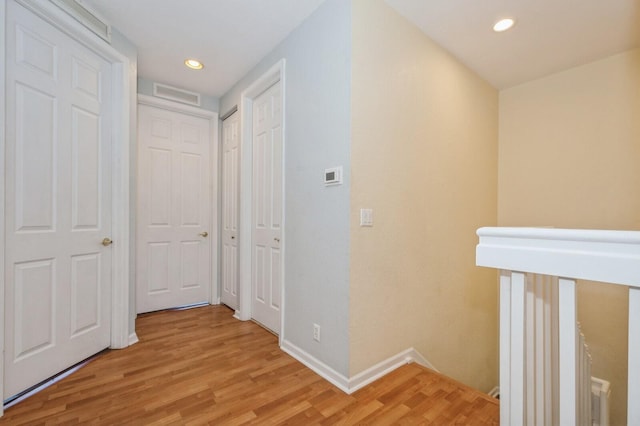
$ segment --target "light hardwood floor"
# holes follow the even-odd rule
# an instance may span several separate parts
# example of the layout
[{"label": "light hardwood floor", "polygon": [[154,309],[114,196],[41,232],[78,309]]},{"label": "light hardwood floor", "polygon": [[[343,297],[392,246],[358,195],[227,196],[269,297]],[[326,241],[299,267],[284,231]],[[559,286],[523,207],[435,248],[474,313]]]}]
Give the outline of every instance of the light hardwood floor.
[{"label": "light hardwood floor", "polygon": [[123,350],[108,351],[72,375],[5,411],[0,425],[83,424],[128,425],[200,425],[279,424],[302,425],[402,425],[433,424],[498,425],[499,411],[498,401],[444,376],[414,364],[404,366],[351,395],[347,395],[279,349],[276,337],[252,322],[241,322],[232,318],[232,311],[222,305],[180,311],[168,311],[142,315],[137,321],[138,344]]}]

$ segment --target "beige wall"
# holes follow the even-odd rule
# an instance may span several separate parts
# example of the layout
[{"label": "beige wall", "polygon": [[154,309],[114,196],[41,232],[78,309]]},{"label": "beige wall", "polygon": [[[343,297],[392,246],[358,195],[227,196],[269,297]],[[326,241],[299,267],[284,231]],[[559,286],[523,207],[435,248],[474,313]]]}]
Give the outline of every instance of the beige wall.
[{"label": "beige wall", "polygon": [[[573,228],[640,230],[640,50],[633,50],[500,92],[499,181],[499,203],[498,214],[500,226],[549,226]],[[593,355],[593,375],[612,381],[612,424],[626,424],[626,373],[627,289],[593,283],[579,283],[579,316]]]},{"label": "beige wall", "polygon": [[[497,276],[495,271],[475,267],[476,228],[497,224],[497,184],[498,92],[466,68],[380,0],[355,0],[353,4],[352,95],[350,321],[350,372],[352,376],[384,359],[413,346],[442,372],[486,392],[497,384]],[[359,211],[361,207],[374,209],[374,227],[359,227]]]}]

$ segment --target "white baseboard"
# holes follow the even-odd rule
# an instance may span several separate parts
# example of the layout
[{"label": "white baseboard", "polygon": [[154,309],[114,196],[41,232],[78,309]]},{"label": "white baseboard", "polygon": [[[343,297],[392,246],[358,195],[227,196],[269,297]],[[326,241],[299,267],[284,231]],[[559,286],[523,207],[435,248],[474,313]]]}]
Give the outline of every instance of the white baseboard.
[{"label": "white baseboard", "polygon": [[130,334],[128,340],[129,346],[133,345],[139,342],[139,340],[137,334],[134,332]]},{"label": "white baseboard", "polygon": [[281,349],[334,385],[347,394],[351,393],[348,385],[349,379],[298,347],[286,340],[282,340]]},{"label": "white baseboard", "polygon": [[421,354],[413,348],[409,348],[357,374],[349,379],[349,393],[354,392],[391,372],[405,364],[409,364],[414,362],[418,364],[431,369],[437,371],[435,367]]},{"label": "white baseboard", "polygon": [[407,349],[361,372],[350,378],[344,376],[306,352],[288,341],[284,340],[281,345],[281,349],[296,359],[347,394],[350,394],[382,377],[403,365],[414,362],[437,372],[437,370],[423,355],[413,348]]}]

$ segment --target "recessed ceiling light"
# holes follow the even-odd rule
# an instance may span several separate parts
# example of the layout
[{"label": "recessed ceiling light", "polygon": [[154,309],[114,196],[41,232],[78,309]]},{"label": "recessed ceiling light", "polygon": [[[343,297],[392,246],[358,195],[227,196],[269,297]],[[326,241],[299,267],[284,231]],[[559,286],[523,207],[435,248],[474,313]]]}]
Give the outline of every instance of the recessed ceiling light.
[{"label": "recessed ceiling light", "polygon": [[204,68],[204,65],[199,61],[195,59],[186,59],[184,62],[187,67],[195,70],[199,70]]},{"label": "recessed ceiling light", "polygon": [[502,32],[507,30],[511,28],[515,23],[514,19],[510,18],[506,18],[500,20],[494,24],[493,29],[496,32]]}]

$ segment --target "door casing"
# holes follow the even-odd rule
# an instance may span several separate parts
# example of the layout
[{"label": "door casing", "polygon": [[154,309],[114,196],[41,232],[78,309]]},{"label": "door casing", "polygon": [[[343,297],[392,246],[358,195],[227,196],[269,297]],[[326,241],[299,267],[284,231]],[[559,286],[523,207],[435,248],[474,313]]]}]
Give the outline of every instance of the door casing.
[{"label": "door casing", "polygon": [[281,247],[282,252],[281,267],[282,274],[281,327],[279,337],[280,346],[284,340],[285,330],[285,316],[286,272],[284,267],[286,256],[286,235],[285,231],[286,217],[286,194],[284,190],[286,179],[286,99],[285,58],[279,61],[242,92],[241,97],[240,118],[241,140],[240,185],[239,251],[239,308],[235,315],[241,320],[250,320],[252,316],[251,308],[252,304],[252,225],[253,191],[252,187],[253,149],[252,127],[253,119],[253,101],[261,94],[279,80],[282,87],[282,117],[283,145],[283,168],[282,172],[283,200],[282,234]]},{"label": "door casing", "polygon": [[[112,64],[113,133],[112,158],[112,237],[114,243],[112,249],[112,298],[111,321],[111,348],[117,349],[129,346],[129,293],[130,289],[129,260],[129,219],[130,215],[129,196],[129,184],[130,110],[129,59],[120,53],[52,3],[38,0],[10,0],[20,4],[107,61]],[[6,238],[4,233],[5,211],[5,155],[4,146],[0,150],[0,225],[0,293],[0,306],[4,307],[5,281],[5,250]],[[1,83],[0,98],[5,99],[6,63],[6,37],[4,31],[0,31],[0,79]],[[0,315],[0,400],[4,400],[4,315]],[[5,121],[6,117],[5,103],[0,101],[0,134],[4,137],[6,133]],[[6,24],[6,1],[0,3],[0,23]],[[0,417],[3,413],[3,408],[0,404]]]}]

